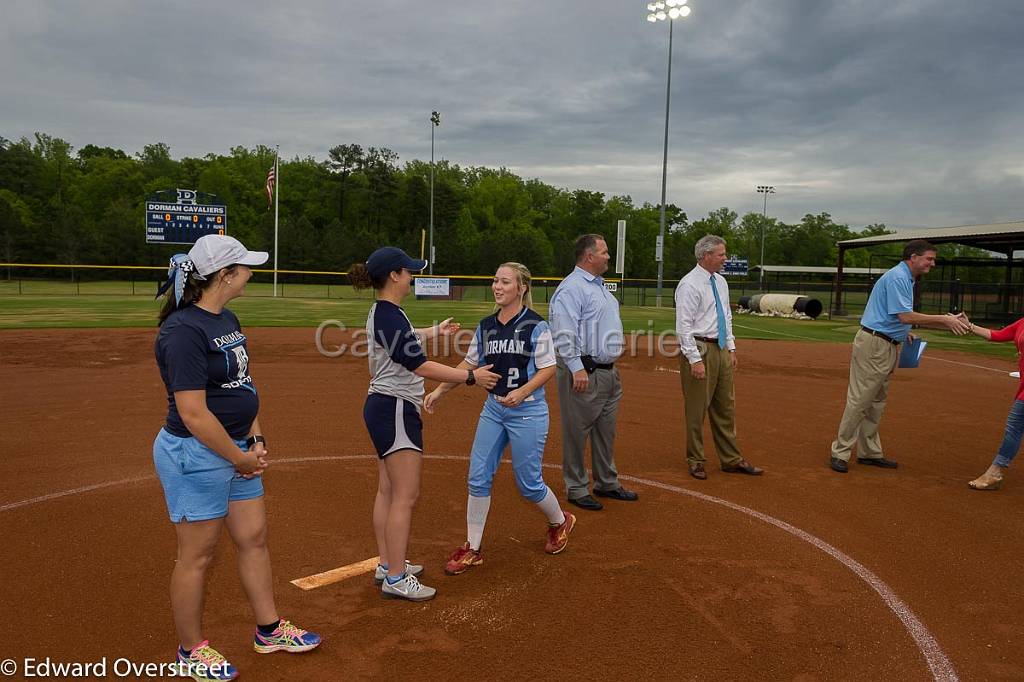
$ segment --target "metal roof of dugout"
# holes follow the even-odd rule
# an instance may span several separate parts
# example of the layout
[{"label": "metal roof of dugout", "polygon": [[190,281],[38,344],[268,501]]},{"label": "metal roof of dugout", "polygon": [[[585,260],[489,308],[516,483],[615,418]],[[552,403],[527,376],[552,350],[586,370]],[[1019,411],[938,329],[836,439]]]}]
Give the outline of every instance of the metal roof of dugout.
[{"label": "metal roof of dugout", "polygon": [[[1024,221],[1002,223],[967,225],[949,227],[904,229],[888,234],[865,237],[837,242],[838,249],[836,273],[836,282],[833,315],[846,315],[843,305],[843,279],[845,255],[846,250],[892,243],[907,242],[916,239],[924,239],[935,245],[954,243],[962,244],[995,252],[1006,256],[1005,269],[1007,286],[1012,282],[1013,255],[1015,251],[1024,250]],[[851,272],[852,268],[844,271]]]}]

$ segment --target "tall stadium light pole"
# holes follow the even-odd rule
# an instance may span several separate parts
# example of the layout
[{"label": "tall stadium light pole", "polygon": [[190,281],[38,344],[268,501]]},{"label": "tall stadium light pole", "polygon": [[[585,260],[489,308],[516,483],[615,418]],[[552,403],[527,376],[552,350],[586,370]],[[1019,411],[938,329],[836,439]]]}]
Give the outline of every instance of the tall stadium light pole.
[{"label": "tall stadium light pole", "polygon": [[760,266],[760,287],[763,292],[764,289],[764,275],[765,277],[764,262],[765,228],[767,219],[766,212],[768,194],[774,194],[775,190],[774,186],[759,185],[755,191],[762,194],[764,199],[763,206],[763,218],[761,228],[761,255],[759,264]]},{"label": "tall stadium light pole", "polygon": [[664,261],[664,253],[667,170],[667,151],[668,147],[672,54],[674,20],[678,18],[686,18],[691,12],[691,8],[686,6],[687,0],[657,0],[647,5],[648,14],[646,18],[648,22],[655,23],[668,20],[669,26],[669,38],[665,117],[663,155],[663,166],[661,190],[660,218],[658,254],[658,268],[656,306],[660,308],[662,304]]},{"label": "tall stadium light pole", "polygon": [[429,261],[429,274],[434,274],[434,226],[433,222],[434,214],[434,136],[435,128],[440,125],[440,113],[437,111],[432,111],[430,120],[431,122],[431,160],[430,183],[430,204],[429,227],[429,249],[427,257]]}]

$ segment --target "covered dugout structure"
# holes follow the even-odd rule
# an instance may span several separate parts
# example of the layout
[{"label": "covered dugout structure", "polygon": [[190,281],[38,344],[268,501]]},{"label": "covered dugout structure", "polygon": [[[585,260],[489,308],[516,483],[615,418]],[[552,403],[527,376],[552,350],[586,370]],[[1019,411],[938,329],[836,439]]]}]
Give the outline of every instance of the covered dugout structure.
[{"label": "covered dugout structure", "polygon": [[[922,228],[901,230],[888,234],[841,241],[836,244],[838,248],[834,305],[832,313],[836,315],[845,315],[843,300],[843,279],[845,254],[847,250],[892,243],[904,243],[914,239],[924,239],[936,245],[955,243],[988,250],[1006,255],[1005,282],[1007,295],[1012,283],[1015,251],[1024,250],[1024,221],[1017,222],[937,228]],[[1000,296],[1004,312],[1009,310],[1011,296]],[[919,281],[915,290],[915,303],[919,298]]]},{"label": "covered dugout structure", "polygon": [[[781,280],[782,276],[794,276],[800,281],[809,280],[826,275],[826,281],[833,281],[838,271],[837,267],[820,266],[767,265],[761,266],[753,266],[751,270],[764,271],[766,278],[770,279],[773,274],[777,282]],[[843,269],[844,275],[853,275],[865,277],[879,276],[885,272],[887,268],[875,266],[870,268],[854,267]]]}]

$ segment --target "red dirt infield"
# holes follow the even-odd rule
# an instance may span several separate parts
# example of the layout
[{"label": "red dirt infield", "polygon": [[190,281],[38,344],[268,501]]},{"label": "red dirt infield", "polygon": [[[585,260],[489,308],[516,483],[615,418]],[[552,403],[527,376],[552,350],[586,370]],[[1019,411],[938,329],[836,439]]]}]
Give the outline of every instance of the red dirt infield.
[{"label": "red dirt infield", "polygon": [[[465,536],[466,461],[483,393],[459,388],[424,418],[426,453],[421,499],[415,516],[410,559],[426,564],[425,583],[438,588],[438,598],[423,604],[383,601],[368,574],[306,592],[288,581],[375,556],[370,516],[377,469],[361,416],[367,381],[366,358],[325,358],[316,351],[313,329],[246,329],[272,463],[265,479],[277,597],[282,614],[326,638],[319,650],[303,656],[258,656],[249,644],[253,627],[226,536],[208,580],[205,634],[250,680],[332,680],[368,678],[802,680],[1024,679],[1024,601],[1019,564],[1024,537],[1024,477],[1011,468],[1004,491],[973,492],[964,484],[985,469],[998,445],[1016,384],[1005,361],[943,352],[926,355],[921,368],[896,373],[882,427],[887,454],[901,463],[896,472],[855,465],[844,477],[827,468],[828,451],[845,399],[849,346],[741,340],[737,384],[739,443],[747,458],[768,471],[759,478],[723,474],[716,467],[709,435],[709,480],[697,482],[686,474],[678,361],[670,358],[625,358],[619,363],[625,394],[620,408],[616,446],[618,470],[641,496],[638,503],[607,502],[604,512],[582,512],[567,551],[554,557],[543,554],[545,519],[518,495],[506,464],[499,473],[484,543],[485,563],[460,577],[443,575],[444,558]],[[176,646],[166,593],[176,545],[151,460],[151,443],[164,418],[165,399],[151,351],[155,330],[0,331],[0,530],[4,544],[0,565],[8,633],[0,647],[0,660],[166,662]],[[832,555],[775,525],[683,491],[698,492],[769,516],[812,535],[870,571],[910,609],[934,641],[953,668],[937,675],[907,627],[877,591]],[[547,387],[552,418],[545,463],[559,465],[561,451],[556,386]],[[544,478],[564,498],[560,469],[548,467]]]}]

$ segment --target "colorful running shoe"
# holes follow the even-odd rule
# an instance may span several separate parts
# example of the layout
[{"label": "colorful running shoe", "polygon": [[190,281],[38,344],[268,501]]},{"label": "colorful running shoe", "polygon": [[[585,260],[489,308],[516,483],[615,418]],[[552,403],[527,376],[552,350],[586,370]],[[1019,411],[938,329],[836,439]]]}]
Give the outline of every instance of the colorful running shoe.
[{"label": "colorful running shoe", "polygon": [[298,627],[286,620],[282,619],[273,633],[269,634],[264,634],[257,630],[254,637],[254,650],[258,653],[265,654],[280,651],[285,651],[289,653],[298,653],[310,651],[321,644],[321,636],[315,633],[309,632]]},{"label": "colorful running shoe", "polygon": [[[411,564],[407,559],[405,562],[405,573],[417,576],[423,573],[424,567],[421,565]],[[387,575],[387,570],[385,569],[378,563],[374,575],[375,583],[378,585],[382,584]]]},{"label": "colorful running shoe", "polygon": [[473,566],[479,565],[483,563],[482,551],[472,549],[468,541],[461,546],[455,550],[448,560],[445,567],[445,573],[449,575],[457,575],[463,573]]},{"label": "colorful running shoe", "polygon": [[177,654],[177,663],[179,667],[179,677],[189,677],[199,682],[219,682],[235,679],[239,674],[236,668],[232,665],[216,650],[211,647],[208,641],[205,640],[199,644],[187,655],[179,648]]},{"label": "colorful running shoe", "polygon": [[400,580],[396,583],[392,584],[385,580],[382,585],[381,590],[383,598],[396,598],[405,599],[416,602],[432,599],[436,594],[436,589],[420,584],[418,580],[415,576],[407,574]]},{"label": "colorful running shoe", "polygon": [[557,554],[563,551],[566,547],[568,543],[569,535],[573,529],[576,521],[576,517],[571,512],[563,510],[564,517],[564,521],[561,525],[548,527],[545,551],[549,554]]}]

